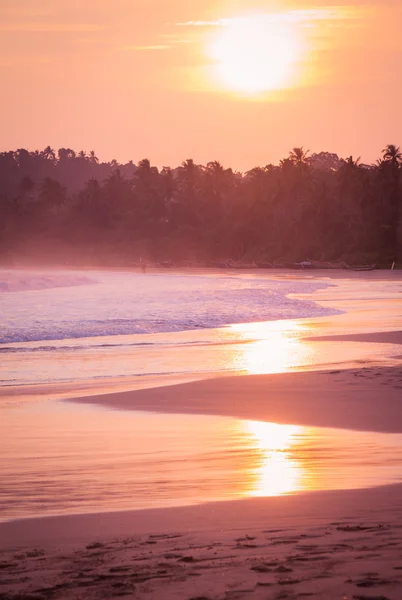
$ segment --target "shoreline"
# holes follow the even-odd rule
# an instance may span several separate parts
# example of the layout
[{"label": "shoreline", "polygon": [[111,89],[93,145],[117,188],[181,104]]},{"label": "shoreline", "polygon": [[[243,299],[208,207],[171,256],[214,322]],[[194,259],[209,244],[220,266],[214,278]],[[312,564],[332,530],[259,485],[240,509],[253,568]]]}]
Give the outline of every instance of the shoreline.
[{"label": "shoreline", "polygon": [[[87,539],[101,541],[114,536],[156,534],[180,531],[205,532],[218,530],[239,530],[251,527],[258,527],[263,519],[281,521],[283,527],[311,525],[331,519],[368,519],[370,513],[375,513],[393,505],[402,513],[402,507],[399,501],[402,494],[402,483],[396,483],[391,485],[349,490],[306,491],[278,496],[273,496],[206,502],[202,504],[137,510],[111,511],[26,518],[0,522],[0,551],[14,547],[39,544],[45,548],[60,544],[83,544]],[[387,519],[397,516],[391,513]]]},{"label": "shoreline", "polygon": [[400,400],[402,387],[402,367],[369,367],[347,370],[289,372],[278,374],[229,376],[171,385],[166,387],[120,392],[69,399],[63,401],[93,404],[112,409],[159,412],[169,414],[197,414],[216,415],[235,418],[316,427],[325,427],[389,433],[402,433],[402,404]]},{"label": "shoreline", "polygon": [[[33,384],[4,384],[0,389],[0,402],[15,400],[21,402],[30,399],[58,400],[90,397],[94,396],[98,397],[116,393],[123,391],[129,393],[135,390],[165,388],[184,383],[221,378],[244,377],[253,377],[254,375],[240,371],[199,373],[195,372],[152,375],[127,377],[107,378],[101,382],[91,379],[84,380],[79,382],[65,381],[58,381]],[[374,344],[385,344],[389,346],[395,346],[395,355],[391,356],[389,362],[378,364],[374,361],[373,366],[380,368],[395,368],[395,360],[399,361],[402,357],[397,347],[402,344],[402,331],[396,330],[391,330],[385,325],[383,331],[335,335],[331,334],[309,336],[302,332],[296,337],[301,343],[308,342],[316,343],[325,342],[334,342],[338,344],[346,342]],[[358,368],[357,359],[352,359],[343,363],[330,363],[295,366],[285,373],[295,373],[324,372],[336,369],[342,372]],[[305,318],[306,325],[321,318],[327,321],[327,316],[314,319]],[[251,338],[247,343],[256,342]],[[332,325],[329,330],[334,330]]]},{"label": "shoreline", "polygon": [[[277,276],[289,275],[296,278],[317,278],[350,279],[369,278],[375,280],[390,276],[399,281],[402,277],[402,266],[392,268],[377,268],[366,271],[356,271],[352,269],[333,269],[329,268],[297,269],[282,267],[269,268],[257,267],[238,268],[196,265],[190,266],[180,266],[166,267],[155,265],[148,265],[145,274],[170,274],[174,275],[209,274],[223,275],[227,274],[231,276],[235,274],[242,275],[259,275],[263,276],[272,275],[274,279]],[[83,271],[118,272],[144,274],[140,265],[123,265],[117,266],[103,265],[55,265],[51,264],[37,265],[28,264],[20,265],[0,265],[0,271]]]},{"label": "shoreline", "polygon": [[352,334],[330,335],[307,337],[301,338],[305,340],[318,342],[322,341],[343,342],[355,342],[378,343],[402,345],[402,331],[396,330],[391,330],[389,331],[383,331]]},{"label": "shoreline", "polygon": [[[216,502],[181,507],[31,518],[0,523],[0,600],[21,600],[76,599],[84,596],[89,600],[122,596],[134,600],[235,600],[242,598],[260,600],[298,599],[308,597],[329,600],[399,600],[402,596],[402,482],[394,485],[355,490],[313,491],[278,496]],[[235,375],[152,388],[65,399],[59,401],[93,404],[114,410],[150,410],[155,412],[217,415],[290,424],[395,433],[402,433],[402,366],[384,367],[368,364],[348,370],[301,371],[264,375]],[[302,339],[343,344],[361,342],[395,345],[397,355],[402,341],[402,331],[388,330],[382,332],[319,336]],[[42,385],[35,392],[43,395]]]}]

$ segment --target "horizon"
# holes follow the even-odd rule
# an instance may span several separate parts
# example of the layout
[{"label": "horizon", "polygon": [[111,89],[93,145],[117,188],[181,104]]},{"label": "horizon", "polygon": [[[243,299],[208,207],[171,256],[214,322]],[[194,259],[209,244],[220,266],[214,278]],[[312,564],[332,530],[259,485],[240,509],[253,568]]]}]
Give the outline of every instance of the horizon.
[{"label": "horizon", "polygon": [[[255,165],[248,170],[242,171],[234,168],[230,165],[222,164],[218,157],[212,158],[203,163],[198,163],[194,161],[194,165],[206,170],[210,164],[217,163],[225,170],[231,171],[236,175],[246,176],[255,169],[265,169],[269,167],[280,168],[294,153],[299,151],[303,153],[305,164],[321,170],[337,170],[345,163],[351,160],[362,168],[376,168],[383,159],[384,155],[388,148],[394,147],[398,153],[401,147],[397,144],[387,144],[378,154],[376,159],[370,163],[365,163],[360,156],[355,156],[348,153],[344,157],[326,150],[311,151],[303,146],[290,148],[287,153],[276,162],[263,165]],[[85,150],[65,147],[57,148],[46,147],[42,149],[36,148],[24,148],[8,149],[0,153],[5,154],[12,153],[15,161],[19,162],[21,152],[27,152],[32,156],[37,156],[43,160],[49,161],[55,165],[60,162],[62,153],[66,152],[70,153],[69,160],[80,159],[117,169],[131,166],[137,168],[145,161],[150,163],[151,168],[156,168],[161,174],[164,169],[169,169],[174,173],[182,168],[184,164],[194,159],[187,157],[175,165],[161,164],[153,164],[148,157],[143,157],[135,162],[132,158],[120,163],[114,159],[104,160],[98,154],[96,150]],[[53,153],[54,158],[48,155]]]},{"label": "horizon", "polygon": [[402,6],[391,0],[381,4],[377,0],[331,3],[318,0],[301,4],[290,1],[244,3],[240,1],[192,3],[191,8],[181,0],[174,0],[168,8],[161,0],[153,0],[139,11],[129,0],[117,0],[111,9],[108,0],[52,4],[47,0],[38,0],[34,9],[27,0],[21,0],[17,5],[8,0],[0,8],[1,51],[0,80],[7,93],[1,99],[3,140],[1,151],[13,148],[67,147],[87,150],[95,149],[101,162],[137,162],[146,156],[157,167],[178,165],[188,157],[200,165],[216,159],[242,173],[258,165],[279,162],[293,147],[336,153],[339,157],[360,156],[362,163],[373,164],[388,143],[397,143],[402,136],[402,124],[394,120],[402,97],[402,85],[395,77],[402,55],[402,46],[397,35],[397,24],[401,22]]}]

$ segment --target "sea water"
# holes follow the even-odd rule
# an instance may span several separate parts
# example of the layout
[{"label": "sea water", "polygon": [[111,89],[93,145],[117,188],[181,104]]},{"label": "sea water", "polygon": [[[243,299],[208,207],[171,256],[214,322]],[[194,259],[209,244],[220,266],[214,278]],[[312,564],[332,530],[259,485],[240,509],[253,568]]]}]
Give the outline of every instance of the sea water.
[{"label": "sea water", "polygon": [[299,369],[395,364],[400,360],[400,347],[389,344],[314,342],[315,335],[397,329],[400,322],[401,278],[346,277],[339,279],[307,274],[147,273],[88,271],[4,271],[0,273],[0,411],[1,426],[0,519],[171,506],[254,496],[280,495],[318,489],[344,489],[393,483],[402,481],[402,436],[275,424],[204,415],[168,415],[131,411],[118,411],[56,399],[123,389],[134,389],[214,376],[280,372]]},{"label": "sea water", "polygon": [[0,474],[0,520],[66,514],[100,512],[187,505],[260,496],[277,496],[315,490],[354,489],[402,482],[402,435],[341,430],[280,424],[203,415],[171,415],[131,411],[116,411],[89,405],[63,401],[58,402],[33,403],[6,410],[7,425],[2,432]]},{"label": "sea water", "polygon": [[[302,341],[304,337],[327,332],[333,318],[349,312],[345,300],[356,298],[356,282],[351,290],[349,283],[323,278],[226,273],[188,274],[85,271],[0,271],[0,384],[9,386],[64,383],[102,385],[108,383],[130,388],[141,386],[142,379],[177,381],[219,374],[276,372],[303,367],[324,368],[335,362],[348,365],[354,360],[377,357],[385,360],[394,349],[371,345],[365,349],[351,344],[337,351],[334,344],[316,344]],[[381,296],[383,302],[397,292],[381,281],[373,282],[358,281],[359,315],[363,306]],[[332,330],[338,333],[351,331],[353,320],[349,319],[340,332],[337,324]],[[392,320],[387,325],[381,324],[380,329],[394,328]],[[365,330],[361,322],[358,331]],[[330,303],[328,297],[339,301]]]}]

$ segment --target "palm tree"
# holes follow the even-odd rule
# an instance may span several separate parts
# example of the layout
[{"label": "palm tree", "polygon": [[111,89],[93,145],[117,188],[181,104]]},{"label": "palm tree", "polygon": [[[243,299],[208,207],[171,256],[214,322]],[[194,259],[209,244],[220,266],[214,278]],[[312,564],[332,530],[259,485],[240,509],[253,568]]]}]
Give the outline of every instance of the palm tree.
[{"label": "palm tree", "polygon": [[383,150],[383,158],[379,164],[381,177],[384,188],[389,199],[389,214],[386,225],[387,239],[389,250],[389,255],[392,261],[396,261],[398,257],[398,250],[400,218],[402,201],[402,194],[400,186],[402,167],[402,153],[400,147],[390,144]]},{"label": "palm tree", "polygon": [[182,162],[180,169],[184,179],[188,181],[191,181],[199,171],[199,167],[195,164],[193,159],[186,159],[186,160]]},{"label": "palm tree", "polygon": [[179,185],[185,198],[193,201],[196,190],[196,186],[201,172],[200,166],[196,165],[192,159],[188,159],[183,162],[179,168],[178,172],[179,176]]},{"label": "palm tree", "polygon": [[163,167],[161,173],[160,173],[163,184],[165,196],[165,200],[169,203],[172,198],[175,190],[175,177],[173,172],[170,167]]},{"label": "palm tree", "polygon": [[138,162],[137,167],[137,173],[138,171],[142,174],[143,173],[149,173],[151,170],[151,164],[149,160],[145,158]]},{"label": "palm tree", "polygon": [[162,187],[163,201],[165,206],[166,218],[166,222],[172,223],[173,209],[173,205],[175,201],[174,195],[175,197],[176,184],[175,177],[174,173],[170,167],[163,167],[161,171],[160,176]]},{"label": "palm tree", "polygon": [[158,171],[157,167],[152,167],[149,159],[143,159],[138,162],[136,171],[135,172],[134,179],[138,181],[144,182],[148,185],[155,180],[157,175],[158,175]]},{"label": "palm tree", "polygon": [[293,168],[295,164],[291,158],[289,157],[290,158],[285,158],[280,160],[279,165],[280,169],[284,171],[288,171]]},{"label": "palm tree", "polygon": [[47,160],[55,161],[56,157],[56,153],[54,149],[49,146],[47,146],[41,153],[43,157]]},{"label": "palm tree", "polygon": [[195,226],[202,220],[202,212],[199,205],[201,176],[202,172],[202,168],[195,163],[193,159],[186,159],[178,169],[177,184],[177,192],[176,196],[178,201],[178,211],[180,215],[181,222]]},{"label": "palm tree", "polygon": [[398,168],[402,166],[402,153],[400,148],[392,144],[388,144],[386,148],[382,150],[384,162],[389,163],[393,166]]},{"label": "palm tree", "polygon": [[31,153],[27,150],[24,148],[19,148],[14,154],[20,168],[25,169],[27,165],[29,165],[31,161]]},{"label": "palm tree", "polygon": [[220,162],[215,160],[216,161],[211,161],[207,163],[207,170],[212,174],[215,176],[218,176],[224,173],[224,169]]},{"label": "palm tree", "polygon": [[347,159],[341,159],[341,161],[342,165],[346,166],[349,168],[354,169],[360,167],[360,157],[356,158],[358,159],[353,159],[353,156],[349,156]]},{"label": "palm tree", "polygon": [[92,164],[97,164],[99,163],[99,159],[98,158],[93,150],[92,149],[89,153],[89,162],[94,163]]},{"label": "palm tree", "polygon": [[58,151],[58,155],[59,161],[63,161],[75,158],[77,156],[76,155],[75,151],[70,148],[60,148]]},{"label": "palm tree", "polygon": [[295,165],[300,166],[304,166],[308,164],[308,156],[309,150],[305,151],[304,151],[303,147],[295,147],[289,154],[289,158],[291,162]]},{"label": "palm tree", "polygon": [[254,180],[259,179],[263,177],[265,173],[265,169],[264,169],[260,167],[255,167],[245,173],[245,176],[250,179]]}]

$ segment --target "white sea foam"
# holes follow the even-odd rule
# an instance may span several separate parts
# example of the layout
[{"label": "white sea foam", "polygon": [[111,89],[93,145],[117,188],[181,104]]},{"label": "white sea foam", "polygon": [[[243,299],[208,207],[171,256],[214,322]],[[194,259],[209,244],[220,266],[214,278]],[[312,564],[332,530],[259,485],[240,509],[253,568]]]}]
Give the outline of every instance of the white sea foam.
[{"label": "white sea foam", "polygon": [[21,292],[17,294],[3,293],[0,302],[2,321],[0,328],[0,343],[70,339],[106,336],[159,333],[222,327],[228,324],[323,316],[338,312],[319,306],[313,302],[289,297],[293,294],[311,293],[325,285],[320,283],[226,276],[194,276],[190,275],[115,273],[96,272],[91,278],[79,273],[56,273],[34,274],[9,272],[5,280],[10,289]]},{"label": "white sea foam", "polygon": [[26,271],[0,271],[0,293],[31,291],[85,285],[95,283],[95,280],[83,275],[79,274],[34,273]]}]

